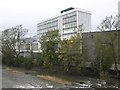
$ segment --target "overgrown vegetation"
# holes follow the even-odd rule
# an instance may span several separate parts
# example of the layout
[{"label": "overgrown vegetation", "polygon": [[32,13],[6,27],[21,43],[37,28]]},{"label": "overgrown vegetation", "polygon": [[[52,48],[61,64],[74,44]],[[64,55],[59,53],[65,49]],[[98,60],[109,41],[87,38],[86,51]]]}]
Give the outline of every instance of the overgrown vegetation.
[{"label": "overgrown vegetation", "polygon": [[23,25],[18,25],[18,26],[8,29],[4,30],[2,33],[2,41],[1,39],[2,43],[2,63],[10,66],[20,67],[21,66],[23,62],[23,58],[20,54],[20,47],[22,43],[24,43],[23,37],[26,35],[27,31],[27,29],[23,29],[22,26]]},{"label": "overgrown vegetation", "polygon": [[72,74],[74,73],[78,74],[76,73],[80,73],[81,68],[84,67],[85,64],[82,64],[86,61],[85,60],[83,56],[83,53],[80,52],[84,51],[80,48],[80,42],[81,38],[80,40],[80,34],[78,34],[80,33],[76,34],[69,39],[68,39],[61,41],[61,47],[59,53],[60,51],[59,58],[60,60],[63,64],[64,71],[66,71]]},{"label": "overgrown vegetation", "polygon": [[[94,65],[97,70],[95,71],[98,71],[99,74],[102,79],[106,79],[103,77],[110,78],[106,76],[109,76],[107,75],[109,70],[112,66],[113,64],[115,69],[115,70],[117,73],[117,77],[119,76],[118,73],[119,74],[117,66],[118,64],[118,57],[117,59],[118,55],[117,57],[118,53],[118,31],[114,32],[111,30],[118,30],[119,26],[119,20],[118,22],[119,17],[118,16],[112,17],[114,16],[108,16],[110,17],[106,17],[98,27],[98,29],[102,31],[102,33],[97,35],[96,36],[95,41],[94,39],[95,43],[95,46],[96,58],[94,62]],[[110,32],[107,32],[108,31]]]},{"label": "overgrown vegetation", "polygon": [[28,57],[24,57],[20,55],[21,53],[20,48],[21,50],[21,46],[25,43],[24,38],[25,34],[26,36],[27,30],[28,29],[24,29],[23,30],[22,25],[18,25],[18,26],[8,29],[4,30],[2,33],[2,41],[1,39],[2,43],[2,63],[6,65],[17,67],[23,67],[27,69],[31,69],[33,66],[33,58],[31,57],[32,55]]},{"label": "overgrown vegetation", "polygon": [[[9,35],[9,30],[6,30],[4,36],[3,34],[2,47],[3,65],[4,64],[12,66],[18,66],[18,67],[22,66],[26,68],[26,69],[30,69],[34,66],[40,68],[45,67],[43,68],[52,69],[56,69],[61,68],[59,69],[63,71],[72,74],[77,74],[81,75],[84,73],[88,73],[84,71],[87,65],[86,63],[88,62],[87,59],[88,59],[87,55],[88,51],[85,45],[85,43],[81,35],[83,35],[78,31],[72,36],[68,39],[63,39],[62,41],[59,34],[59,30],[50,31],[43,34],[40,39],[41,49],[42,51],[36,59],[34,62],[32,57],[21,57],[20,54],[20,49],[21,43],[25,43],[24,42],[22,39],[26,32],[25,31],[21,31],[23,30],[20,25],[20,27],[17,27],[10,29],[14,31],[10,34]],[[97,35],[95,36],[93,42],[95,46],[95,59],[93,60],[90,68],[95,71],[97,77],[98,74],[102,80],[103,78],[104,80],[109,78],[109,74],[108,72],[112,65],[114,64],[115,68],[115,70],[117,73],[117,77],[119,76],[118,73],[118,67],[117,69],[118,62],[118,58],[116,58],[118,53],[117,51],[118,49],[118,34],[119,33],[115,32],[113,34],[112,29],[118,30],[119,26],[118,18],[117,16],[115,17],[110,16],[105,18],[98,28],[102,31],[104,31],[99,34],[95,34]],[[112,31],[110,32],[104,32],[107,30]],[[16,49],[16,44],[18,45],[18,49]]]},{"label": "overgrown vegetation", "polygon": [[43,65],[44,67],[48,67],[48,68],[52,66],[57,65],[59,61],[58,60],[58,45],[60,41],[59,31],[57,30],[53,31],[50,31],[46,33],[43,35],[42,36],[40,40],[42,53],[41,53],[43,61]]},{"label": "overgrown vegetation", "polygon": [[33,64],[32,59],[32,57],[24,57],[23,62],[22,64],[25,69],[32,69]]},{"label": "overgrown vegetation", "polygon": [[107,40],[108,36],[107,37],[108,33],[106,34],[103,33],[101,37],[101,35],[97,35],[95,39],[96,39],[95,42],[95,51],[96,57],[94,62],[94,66],[96,70],[100,76],[105,76],[103,74],[109,73],[108,72],[109,70],[112,66],[114,62],[113,57],[112,49],[111,48],[107,43],[108,43],[108,38]]}]

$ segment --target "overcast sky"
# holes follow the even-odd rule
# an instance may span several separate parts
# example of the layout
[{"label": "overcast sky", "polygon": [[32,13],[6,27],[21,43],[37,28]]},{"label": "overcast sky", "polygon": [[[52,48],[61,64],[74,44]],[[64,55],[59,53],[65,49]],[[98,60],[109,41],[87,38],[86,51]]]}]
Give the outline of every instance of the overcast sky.
[{"label": "overcast sky", "polygon": [[5,29],[10,28],[19,24],[22,24],[24,28],[30,29],[29,30],[28,36],[32,36],[36,34],[37,34],[37,23],[45,19],[48,19],[50,17],[55,16],[61,13],[60,12],[60,11],[69,7],[77,7],[83,9],[88,10],[92,12],[92,16],[91,20],[92,26],[92,30],[95,30],[96,28],[105,17],[111,15],[115,16],[118,12],[118,1],[120,0],[0,0],[0,30],[4,30]]}]

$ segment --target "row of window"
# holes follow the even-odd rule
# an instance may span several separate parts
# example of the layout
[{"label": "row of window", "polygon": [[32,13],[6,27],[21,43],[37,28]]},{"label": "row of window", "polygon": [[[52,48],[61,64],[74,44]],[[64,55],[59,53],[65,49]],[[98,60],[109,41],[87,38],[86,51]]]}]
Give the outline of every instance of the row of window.
[{"label": "row of window", "polygon": [[72,36],[74,36],[74,33],[66,33],[68,34],[63,34],[62,38],[64,39],[69,38]]},{"label": "row of window", "polygon": [[[31,45],[29,44],[31,43],[26,43],[28,44],[23,44],[20,46],[20,50],[30,50]],[[32,50],[38,50],[38,43],[32,43]]]},{"label": "row of window", "polygon": [[76,17],[76,15],[72,15],[74,16],[71,16],[63,18],[63,20],[74,17]]},{"label": "row of window", "polygon": [[53,30],[57,30],[58,28],[58,26],[53,27],[41,29],[38,29],[38,33],[42,33]]},{"label": "row of window", "polygon": [[76,28],[77,26],[77,22],[70,22],[72,23],[68,23],[63,25],[63,29],[72,28]]},{"label": "row of window", "polygon": [[38,50],[38,43],[33,43],[32,48],[34,50]]},{"label": "row of window", "polygon": [[56,19],[44,21],[45,22],[38,23],[38,26],[41,26],[47,24],[54,23],[58,21],[57,18]]},{"label": "row of window", "polygon": [[57,28],[58,26],[59,25],[56,25],[52,26],[48,26],[40,27],[39,30],[51,29]]},{"label": "row of window", "polygon": [[50,22],[46,23],[42,23],[40,26],[38,23],[38,27],[41,29],[48,27],[51,27],[59,25],[58,24],[58,20],[57,20]]},{"label": "row of window", "polygon": [[69,13],[64,15],[63,18],[72,17],[70,16],[75,16],[76,15],[76,11]]},{"label": "row of window", "polygon": [[65,33],[62,35],[74,35],[74,32],[69,32],[71,33]]},{"label": "row of window", "polygon": [[63,30],[63,35],[66,34],[75,33],[74,28],[70,28],[70,29]]},{"label": "row of window", "polygon": [[63,19],[63,24],[66,24],[72,22],[76,22],[77,21],[77,17],[75,16],[69,18]]},{"label": "row of window", "polygon": [[76,30],[74,29],[78,27],[76,26],[73,27],[63,28],[63,30],[67,30],[71,29]]}]

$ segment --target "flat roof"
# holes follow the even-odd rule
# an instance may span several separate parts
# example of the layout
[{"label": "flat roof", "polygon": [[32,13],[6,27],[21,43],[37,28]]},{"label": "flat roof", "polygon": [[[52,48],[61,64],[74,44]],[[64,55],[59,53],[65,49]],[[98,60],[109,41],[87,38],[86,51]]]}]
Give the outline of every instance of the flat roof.
[{"label": "flat roof", "polygon": [[44,22],[50,20],[57,18],[64,15],[75,11],[79,11],[84,13],[92,15],[91,14],[91,12],[87,10],[82,9],[74,7],[69,7],[71,8],[68,8],[64,10],[61,11],[65,11],[64,12],[52,17],[50,17],[47,19],[43,20],[37,23],[39,24]]},{"label": "flat roof", "polygon": [[106,30],[104,31],[98,30],[94,31],[83,32],[83,34],[93,33],[97,33],[108,32],[116,32],[116,31],[120,32],[120,30]]}]

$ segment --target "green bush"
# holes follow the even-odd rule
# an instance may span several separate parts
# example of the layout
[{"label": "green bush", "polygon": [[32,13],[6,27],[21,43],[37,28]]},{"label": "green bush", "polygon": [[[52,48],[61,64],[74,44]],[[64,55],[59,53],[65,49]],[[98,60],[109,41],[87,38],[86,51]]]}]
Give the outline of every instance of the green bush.
[{"label": "green bush", "polygon": [[107,81],[108,81],[109,77],[107,70],[106,72],[101,71],[103,72],[100,72],[100,79]]},{"label": "green bush", "polygon": [[50,68],[51,66],[50,61],[47,59],[45,59],[44,62],[44,67],[46,68]]},{"label": "green bush", "polygon": [[41,54],[39,54],[35,63],[36,66],[43,66],[43,62],[44,64]]},{"label": "green bush", "polygon": [[32,62],[32,58],[30,57],[24,57],[23,65],[25,69],[32,69],[33,65]]},{"label": "green bush", "polygon": [[2,63],[6,65],[13,66],[14,59],[14,55],[10,53],[6,54],[3,54],[2,57]]},{"label": "green bush", "polygon": [[24,58],[22,56],[18,56],[20,57],[15,57],[17,58],[13,59],[13,66],[18,67],[20,67],[22,65]]},{"label": "green bush", "polygon": [[81,64],[78,64],[76,67],[76,72],[77,74],[81,74],[82,70]]}]

